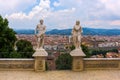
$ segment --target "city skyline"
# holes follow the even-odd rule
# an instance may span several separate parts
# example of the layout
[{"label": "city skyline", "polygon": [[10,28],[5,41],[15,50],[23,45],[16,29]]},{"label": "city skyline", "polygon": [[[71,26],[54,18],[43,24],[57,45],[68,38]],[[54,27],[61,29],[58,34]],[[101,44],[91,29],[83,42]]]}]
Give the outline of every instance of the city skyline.
[{"label": "city skyline", "polygon": [[9,26],[14,29],[34,29],[39,22],[40,19],[44,19],[45,22],[44,22],[47,27],[47,29],[65,29],[72,28],[75,23],[76,20],[80,20],[81,22],[81,26],[91,28],[95,28],[114,29],[120,29],[120,13],[119,15],[120,7],[120,1],[118,0],[79,0],[68,0],[70,1],[64,0],[24,0],[11,0],[11,2],[8,1],[10,0],[0,0],[0,15],[1,15],[5,18],[7,18],[9,22]]}]

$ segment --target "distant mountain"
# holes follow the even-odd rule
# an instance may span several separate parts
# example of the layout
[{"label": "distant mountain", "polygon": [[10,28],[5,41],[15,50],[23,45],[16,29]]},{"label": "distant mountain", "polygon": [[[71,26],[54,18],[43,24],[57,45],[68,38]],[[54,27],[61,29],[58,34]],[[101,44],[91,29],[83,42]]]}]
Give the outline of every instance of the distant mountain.
[{"label": "distant mountain", "polygon": [[27,35],[31,34],[34,34],[34,30],[32,29],[21,29],[19,30],[13,30],[18,34],[29,34]]},{"label": "distant mountain", "polygon": [[[83,35],[105,35],[109,36],[116,35],[120,35],[120,29],[99,29],[87,28],[83,28]],[[54,29],[50,31],[45,32],[47,33],[45,34],[54,35],[71,35],[71,33],[72,29],[64,29],[60,30],[56,29]],[[18,34],[34,34],[34,30],[30,29],[32,30],[16,30],[14,31]]]},{"label": "distant mountain", "polygon": [[[87,28],[83,28],[83,35],[107,35],[109,36],[114,35],[120,35],[120,29],[99,29]],[[49,34],[53,34],[52,35],[56,34],[61,35],[71,35],[71,33],[72,29],[64,29],[62,30],[54,29],[45,33]]]},{"label": "distant mountain", "polygon": [[99,29],[87,28],[83,28],[83,35],[106,35],[110,36],[115,35],[120,35],[120,29]]},{"label": "distant mountain", "polygon": [[45,34],[56,35],[56,34],[59,35],[71,35],[71,33],[72,29],[64,29],[62,30],[54,29],[50,31],[45,32],[47,33]]}]

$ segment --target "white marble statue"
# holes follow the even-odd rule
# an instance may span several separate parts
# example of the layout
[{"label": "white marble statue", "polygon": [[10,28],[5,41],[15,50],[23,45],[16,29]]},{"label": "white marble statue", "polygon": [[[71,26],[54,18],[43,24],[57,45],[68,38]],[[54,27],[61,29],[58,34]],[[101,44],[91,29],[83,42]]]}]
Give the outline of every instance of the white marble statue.
[{"label": "white marble statue", "polygon": [[76,23],[73,28],[72,31],[72,38],[74,45],[76,49],[81,47],[81,40],[82,34],[81,36],[82,31],[82,27],[80,25],[80,21],[76,21]]},{"label": "white marble statue", "polygon": [[35,35],[37,38],[37,49],[43,48],[44,42],[44,37],[46,29],[46,26],[42,23],[44,22],[41,18],[40,23],[41,24],[38,24],[35,30]]}]

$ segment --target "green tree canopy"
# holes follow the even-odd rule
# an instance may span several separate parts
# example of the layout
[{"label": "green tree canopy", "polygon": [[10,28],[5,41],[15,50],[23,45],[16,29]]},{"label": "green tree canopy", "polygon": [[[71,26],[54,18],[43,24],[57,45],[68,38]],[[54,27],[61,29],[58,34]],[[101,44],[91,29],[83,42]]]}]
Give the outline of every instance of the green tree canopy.
[{"label": "green tree canopy", "polygon": [[113,49],[107,50],[108,49],[104,50],[98,50],[100,49],[96,50],[92,49],[89,51],[91,51],[91,55],[94,55],[103,54],[105,58],[106,53],[109,52],[114,52],[118,53],[118,50],[117,49]]},{"label": "green tree canopy", "polygon": [[83,45],[81,45],[83,52],[87,55],[84,57],[89,58],[91,55],[90,51],[87,46]]},{"label": "green tree canopy", "polygon": [[67,54],[62,54],[57,58],[56,63],[56,68],[60,70],[64,70],[71,69],[72,65],[72,58],[70,54],[66,53]]},{"label": "green tree canopy", "polygon": [[10,58],[22,58],[22,55],[21,54],[16,52],[17,51],[14,51],[10,53]]},{"label": "green tree canopy", "polygon": [[13,29],[9,28],[8,23],[9,23],[7,19],[3,19],[1,15],[0,18],[0,57],[5,58],[9,57],[9,54],[14,51],[14,44],[16,40],[16,38],[15,33]]},{"label": "green tree canopy", "polygon": [[17,52],[21,54],[22,58],[31,58],[34,52],[33,47],[31,43],[31,42],[24,40],[19,40],[16,44],[17,48]]}]

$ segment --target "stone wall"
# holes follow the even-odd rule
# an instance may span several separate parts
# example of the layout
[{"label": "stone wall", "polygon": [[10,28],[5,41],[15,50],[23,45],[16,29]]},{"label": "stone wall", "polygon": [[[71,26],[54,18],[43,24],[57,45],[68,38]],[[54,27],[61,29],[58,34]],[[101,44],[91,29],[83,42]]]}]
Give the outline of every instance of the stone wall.
[{"label": "stone wall", "polygon": [[0,70],[34,70],[34,59],[7,59],[3,58],[5,59],[0,59]]},{"label": "stone wall", "polygon": [[[94,70],[97,69],[95,70],[102,69],[120,69],[120,58],[83,58],[83,63],[84,65],[83,66],[84,70]],[[5,59],[0,59],[0,70],[34,70],[34,66],[35,60],[33,59],[7,59],[3,58]]]},{"label": "stone wall", "polygon": [[89,70],[92,69],[90,70],[97,69],[120,69],[120,58],[84,58],[84,68],[85,70]]}]

